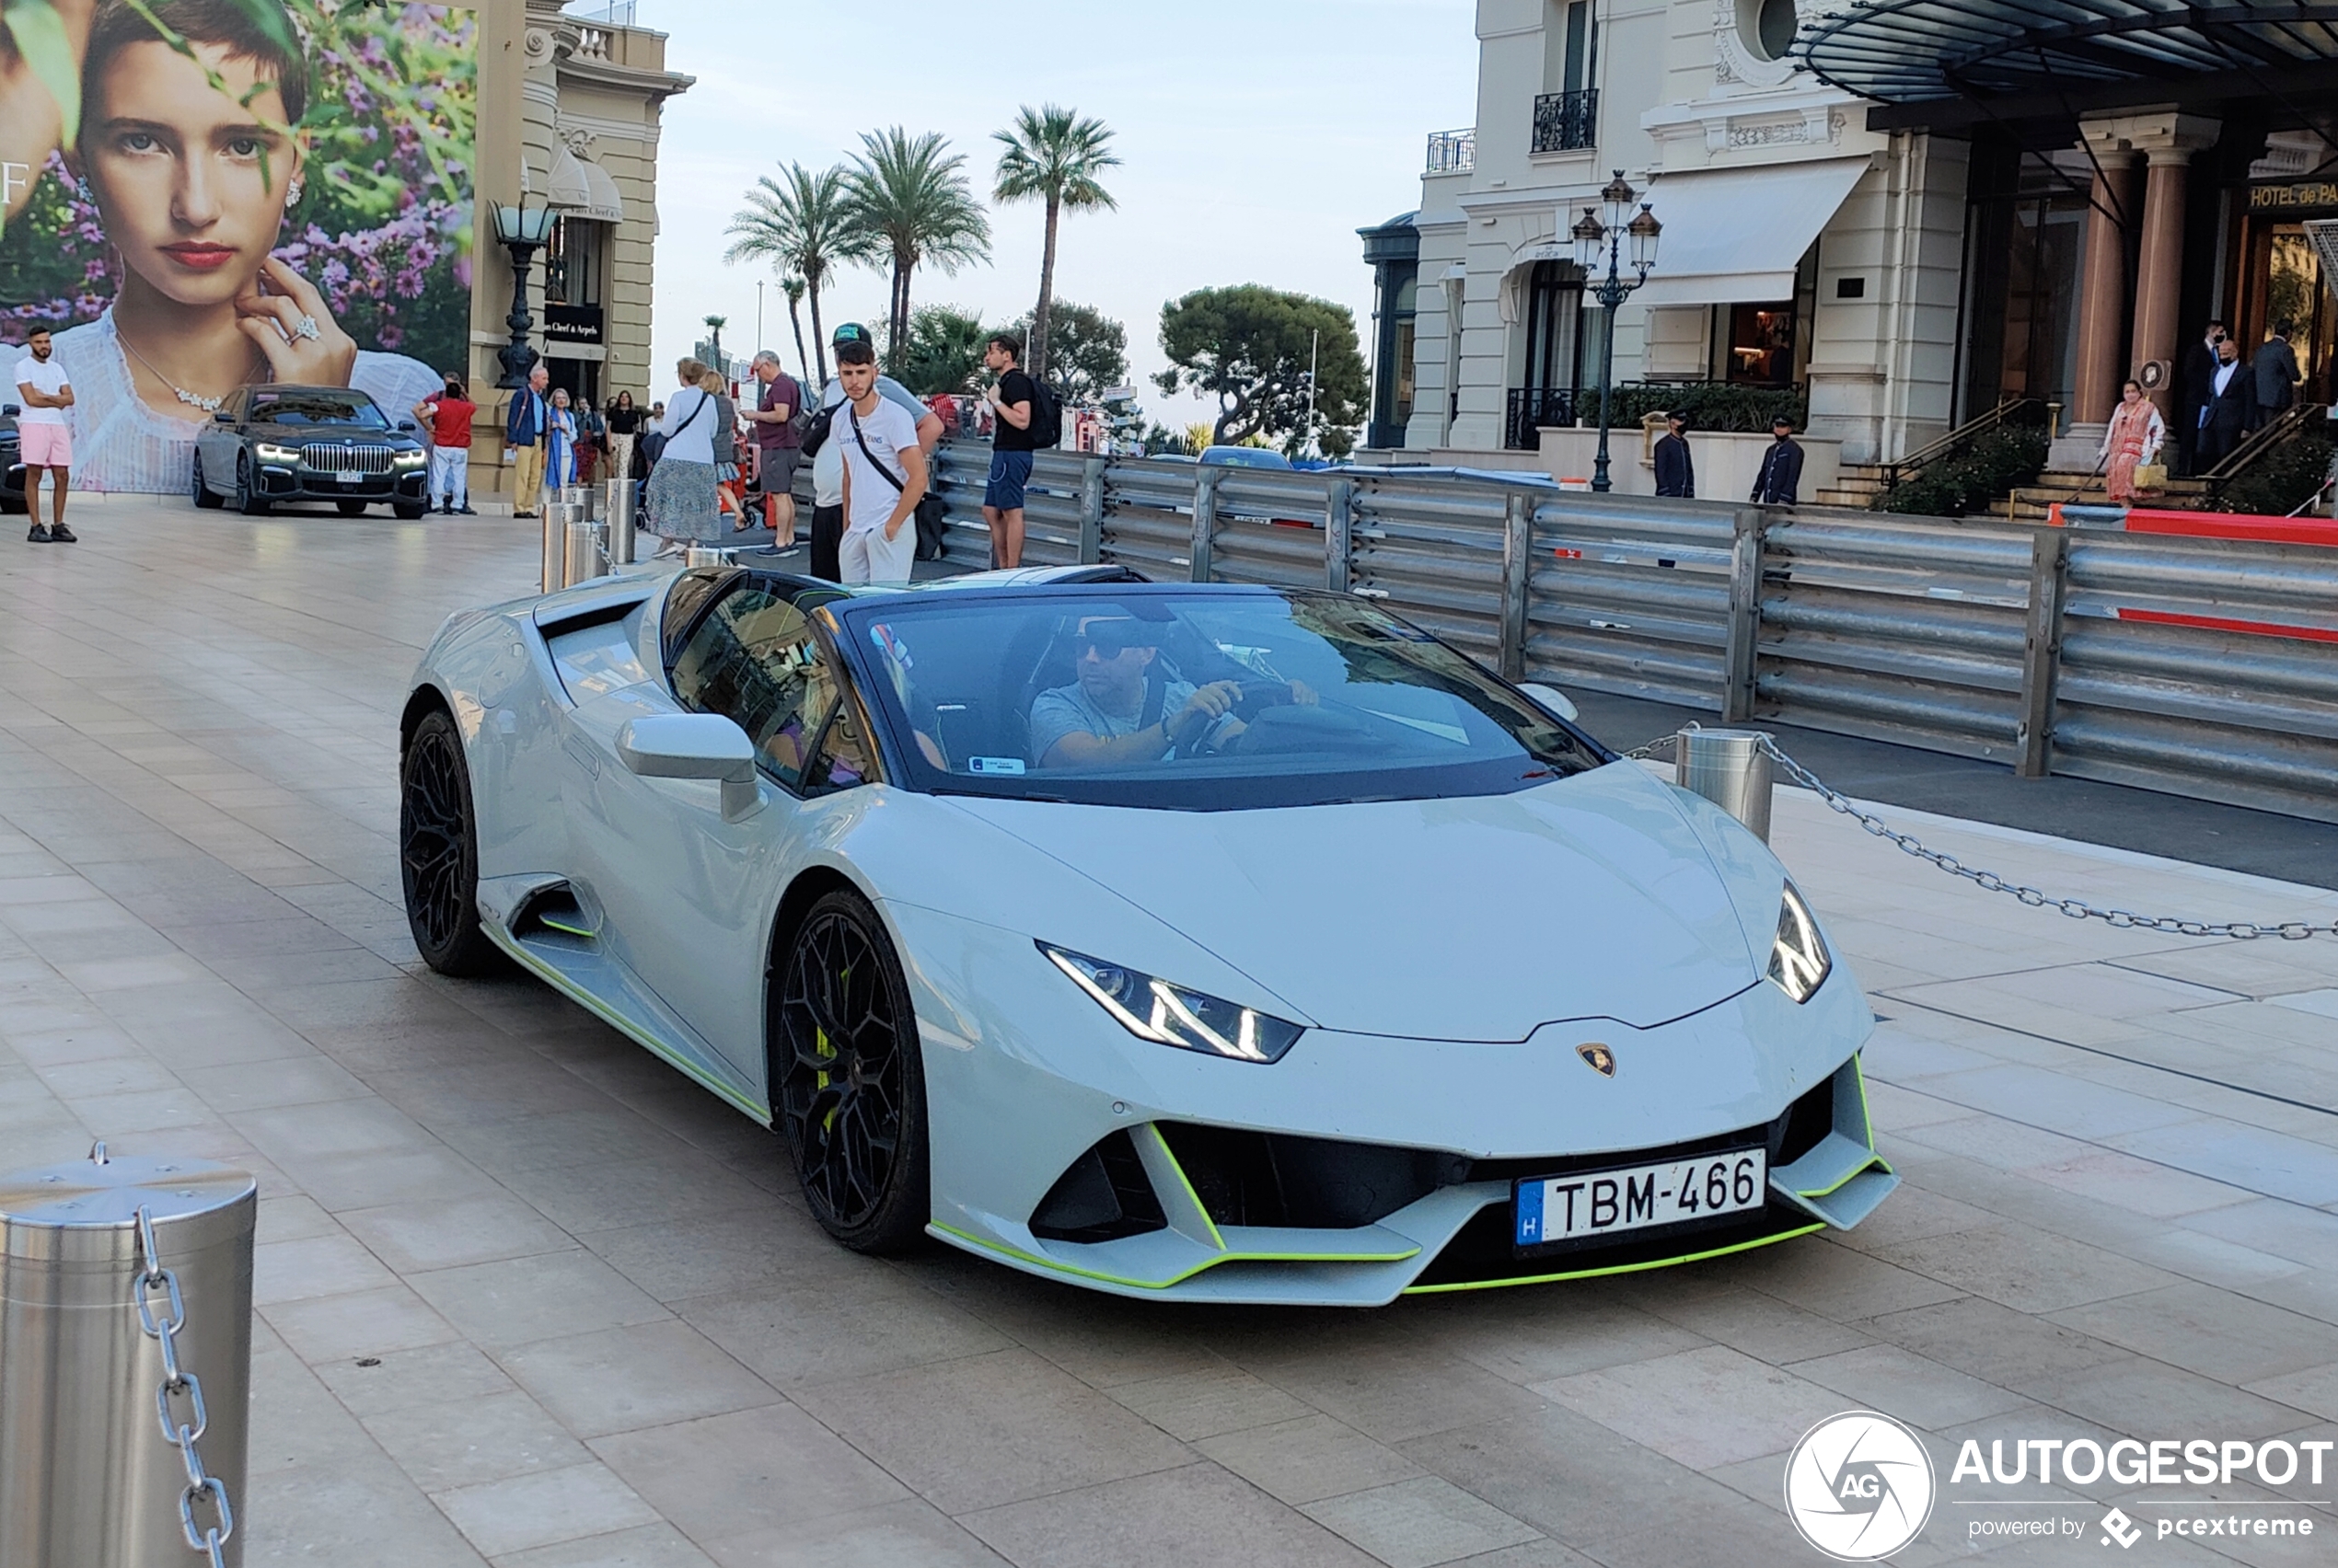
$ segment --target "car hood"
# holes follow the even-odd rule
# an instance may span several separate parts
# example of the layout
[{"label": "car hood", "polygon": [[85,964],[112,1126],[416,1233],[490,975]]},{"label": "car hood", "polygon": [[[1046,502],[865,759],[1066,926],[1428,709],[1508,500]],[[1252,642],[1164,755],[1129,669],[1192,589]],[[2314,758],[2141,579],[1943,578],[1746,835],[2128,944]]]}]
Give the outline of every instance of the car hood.
[{"label": "car hood", "polygon": [[[1663,784],[1624,764],[1507,795],[1251,811],[1151,811],[961,796],[952,802],[1121,895],[1324,1025],[1350,1032],[1461,1041],[1517,1042],[1545,1022],[1603,1016],[1644,1029],[1696,1012],[1742,990],[1760,977],[1746,930],[1730,888]],[[1070,930],[1033,933],[1071,946],[1082,939]],[[1770,908],[1784,874],[1770,862]]]}]

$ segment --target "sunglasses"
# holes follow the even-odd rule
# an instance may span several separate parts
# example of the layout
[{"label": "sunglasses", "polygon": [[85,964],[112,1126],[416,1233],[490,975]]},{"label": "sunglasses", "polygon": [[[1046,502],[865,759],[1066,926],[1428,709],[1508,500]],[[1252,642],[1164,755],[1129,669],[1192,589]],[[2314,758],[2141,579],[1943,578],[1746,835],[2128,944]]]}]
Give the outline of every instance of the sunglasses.
[{"label": "sunglasses", "polygon": [[1129,632],[1101,630],[1095,632],[1076,634],[1071,641],[1075,660],[1083,658],[1092,651],[1102,659],[1116,659],[1130,648],[1153,646],[1149,642]]}]

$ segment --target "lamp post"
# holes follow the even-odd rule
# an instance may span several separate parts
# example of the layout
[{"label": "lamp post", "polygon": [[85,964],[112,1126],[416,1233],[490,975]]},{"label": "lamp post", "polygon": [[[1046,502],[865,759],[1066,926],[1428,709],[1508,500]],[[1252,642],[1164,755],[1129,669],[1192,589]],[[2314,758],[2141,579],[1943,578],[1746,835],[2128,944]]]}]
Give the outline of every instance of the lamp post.
[{"label": "lamp post", "polygon": [[492,210],[496,240],[507,248],[514,271],[514,294],[506,323],[511,340],[497,352],[503,371],[495,385],[503,390],[524,387],[539,356],[527,339],[534,323],[528,309],[527,288],[535,253],[547,244],[554,218],[549,204],[539,198],[532,203],[525,192],[516,204],[495,203]]},{"label": "lamp post", "polygon": [[[1638,197],[1619,168],[1600,195],[1607,213],[1604,223],[1596,208],[1588,205],[1571,230],[1579,266],[1591,280],[1603,247],[1606,253],[1606,275],[1593,283],[1592,294],[1604,308],[1603,341],[1601,359],[1599,437],[1591,489],[1600,493],[1610,491],[1611,382],[1615,311],[1630,294],[1645,283],[1654,265],[1661,226],[1647,202],[1639,202],[1637,216],[1631,211]],[[1630,242],[1630,266],[1636,275],[1627,280],[1623,275],[1623,244],[1627,236]]]}]

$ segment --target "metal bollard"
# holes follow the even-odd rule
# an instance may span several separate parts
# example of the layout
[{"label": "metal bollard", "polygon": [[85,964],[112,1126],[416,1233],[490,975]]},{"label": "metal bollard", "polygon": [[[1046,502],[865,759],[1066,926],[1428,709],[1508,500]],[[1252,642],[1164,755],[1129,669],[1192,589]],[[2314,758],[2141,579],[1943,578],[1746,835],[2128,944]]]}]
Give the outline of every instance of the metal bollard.
[{"label": "metal bollard", "polygon": [[1697,728],[1682,730],[1675,740],[1676,783],[1713,801],[1766,842],[1770,832],[1773,782],[1773,764],[1763,744],[1768,737],[1756,732]]},{"label": "metal bollard", "polygon": [[539,575],[539,591],[546,594],[557,592],[568,585],[566,527],[557,507],[546,505],[542,512],[541,566]]},{"label": "metal bollard", "polygon": [[628,477],[608,480],[604,511],[608,529],[608,558],[612,570],[635,563],[636,554],[633,481]]},{"label": "metal bollard", "polygon": [[87,1161],[0,1176],[0,1568],[143,1568],[212,1561],[205,1538],[220,1536],[219,1563],[239,1564],[244,1556],[235,1512],[246,1500],[256,1182],[249,1173],[202,1160],[108,1156],[99,1143]]},{"label": "metal bollard", "polygon": [[564,521],[566,582],[572,586],[602,574],[599,559],[600,543],[596,525],[581,518],[582,507],[563,505],[561,509]]}]

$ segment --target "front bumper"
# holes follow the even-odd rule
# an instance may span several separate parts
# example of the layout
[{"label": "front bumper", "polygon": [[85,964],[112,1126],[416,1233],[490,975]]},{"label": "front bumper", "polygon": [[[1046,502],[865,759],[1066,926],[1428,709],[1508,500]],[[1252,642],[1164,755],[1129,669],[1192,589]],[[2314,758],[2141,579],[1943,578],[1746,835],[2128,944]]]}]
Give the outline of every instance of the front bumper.
[{"label": "front bumper", "polygon": [[[1469,1288],[1661,1266],[1858,1223],[1897,1183],[1874,1147],[1856,1055],[1873,1028],[1868,1002],[1843,965],[1801,1006],[1765,981],[1684,1017],[1641,1031],[1603,1018],[1551,1024],[1510,1046],[1310,1032],[1273,1066],[1226,1061],[1138,1041],[1044,963],[1024,938],[897,904],[885,909],[905,940],[925,1060],[933,1164],[932,1235],[1016,1267],[1126,1295],[1261,1303],[1375,1305],[1409,1290]],[[1513,1179],[1643,1163],[1735,1141],[1768,1144],[1771,1186],[1762,1209],[1648,1241],[1522,1260],[1508,1246]],[[1206,1145],[1267,1138],[1358,1153],[1374,1200],[1263,1205],[1233,1194]],[[1614,1077],[1595,1073],[1577,1048],[1596,1041],[1613,1049]],[[1071,1218],[1061,1204],[1085,1161],[1087,1203]],[[1109,1210],[1116,1193],[1132,1224],[1088,1224]]]},{"label": "front bumper", "polygon": [[258,492],[270,501],[317,500],[362,500],[373,502],[422,502],[428,487],[426,467],[395,468],[386,472],[362,474],[344,484],[333,474],[312,470],[298,465],[262,463],[255,466],[254,476]]}]

